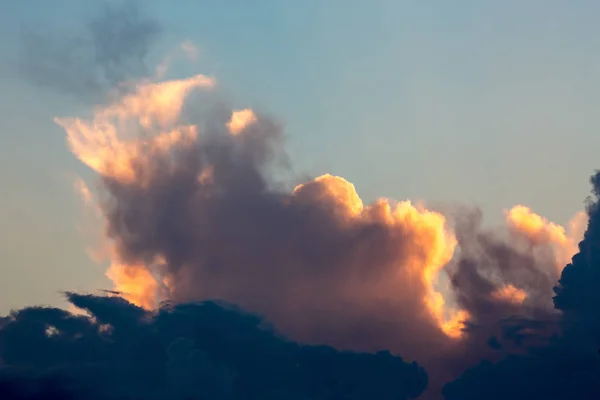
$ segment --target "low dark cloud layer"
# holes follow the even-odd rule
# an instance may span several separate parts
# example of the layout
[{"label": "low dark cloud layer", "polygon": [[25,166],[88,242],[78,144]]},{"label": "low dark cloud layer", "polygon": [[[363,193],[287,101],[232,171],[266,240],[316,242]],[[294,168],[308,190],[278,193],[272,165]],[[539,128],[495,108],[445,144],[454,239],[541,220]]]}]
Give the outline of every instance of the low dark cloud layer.
[{"label": "low dark cloud layer", "polygon": [[0,331],[0,346],[3,363],[0,369],[0,396],[5,400],[20,399],[212,399],[405,399],[417,397],[427,386],[427,374],[416,364],[410,364],[385,352],[375,354],[341,353],[329,347],[302,346],[284,339],[275,333],[258,317],[241,311],[232,306],[213,302],[166,305],[156,312],[149,313],[115,296],[97,296],[68,293],[67,298],[74,305],[86,311],[88,315],[76,315],[56,308],[27,308],[15,312],[3,319]]}]

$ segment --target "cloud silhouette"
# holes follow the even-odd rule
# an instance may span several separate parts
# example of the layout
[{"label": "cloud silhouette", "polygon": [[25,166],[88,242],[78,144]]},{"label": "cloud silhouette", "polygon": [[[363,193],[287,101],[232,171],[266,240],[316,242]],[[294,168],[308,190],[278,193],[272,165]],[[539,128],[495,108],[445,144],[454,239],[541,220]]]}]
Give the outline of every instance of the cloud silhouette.
[{"label": "cloud silhouette", "polygon": [[286,340],[276,333],[260,318],[229,305],[212,302],[165,305],[155,312],[147,312],[117,296],[98,296],[67,293],[66,297],[73,305],[86,311],[87,315],[75,315],[60,309],[36,307],[15,311],[5,318],[0,329],[0,353],[3,363],[0,373],[0,394],[7,399],[62,398],[67,395],[74,399],[109,399],[208,398],[212,399],[317,398],[329,399],[352,398],[387,398],[402,399],[415,398],[427,387],[427,374],[416,363],[407,363],[387,352],[368,354],[341,352],[325,346],[311,347]]}]

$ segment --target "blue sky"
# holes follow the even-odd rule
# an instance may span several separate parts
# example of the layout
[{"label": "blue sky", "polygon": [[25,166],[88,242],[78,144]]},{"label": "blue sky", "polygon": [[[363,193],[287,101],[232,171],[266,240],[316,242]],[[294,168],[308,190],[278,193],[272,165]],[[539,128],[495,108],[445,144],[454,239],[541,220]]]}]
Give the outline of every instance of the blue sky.
[{"label": "blue sky", "polygon": [[[479,205],[491,221],[499,220],[503,209],[522,202],[555,222],[564,223],[580,208],[589,189],[587,179],[600,164],[600,112],[600,27],[597,23],[600,3],[591,0],[463,1],[340,0],[178,1],[142,1],[146,14],[158,18],[166,31],[153,55],[157,60],[186,38],[200,47],[200,61],[193,71],[189,66],[179,72],[213,73],[236,103],[270,113],[285,124],[289,141],[288,149],[297,172],[339,174],[352,181],[366,201],[381,196],[435,203],[453,201]],[[13,67],[22,27],[42,23],[54,29],[75,29],[90,13],[89,2],[30,0],[6,3],[0,16],[0,203],[0,312],[29,303],[58,303],[60,290],[108,287],[103,267],[94,264],[85,253],[85,239],[77,230],[82,210],[70,187],[75,174],[91,176],[67,150],[61,130],[52,123],[52,116],[77,114],[82,109],[71,101],[34,87],[20,79]]]}]

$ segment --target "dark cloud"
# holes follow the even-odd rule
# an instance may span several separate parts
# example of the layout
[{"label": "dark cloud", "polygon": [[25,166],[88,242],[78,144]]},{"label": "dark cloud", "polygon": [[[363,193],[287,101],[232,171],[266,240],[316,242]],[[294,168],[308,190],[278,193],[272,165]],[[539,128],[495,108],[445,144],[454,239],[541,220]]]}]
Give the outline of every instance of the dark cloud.
[{"label": "dark cloud", "polygon": [[[463,366],[470,366],[482,359],[496,361],[508,355],[525,353],[534,348],[547,345],[560,330],[559,323],[560,314],[553,308],[552,299],[553,287],[558,278],[555,256],[548,249],[523,246],[522,237],[513,235],[505,229],[482,227],[482,214],[478,210],[460,208],[454,216],[456,233],[460,250],[448,269],[453,292],[460,308],[467,311],[470,317],[467,324],[466,350],[462,357]],[[518,297],[505,288],[516,288],[527,296],[523,299]]]},{"label": "dark cloud", "polygon": [[464,373],[461,378],[447,385],[444,389],[444,395],[446,400],[505,399],[513,399],[517,400],[534,399],[554,400],[563,399],[588,399],[597,398],[600,393],[600,361],[598,355],[591,353],[583,355],[557,349],[550,349],[541,354],[522,356],[511,356],[496,364],[486,361]]},{"label": "dark cloud", "polygon": [[56,28],[37,26],[23,31],[21,38],[19,60],[19,73],[31,83],[66,95],[73,96],[80,101],[98,101],[107,95],[108,91],[118,89],[127,90],[126,81],[148,75],[149,71],[145,62],[148,55],[162,32],[162,27],[158,22],[144,16],[134,2],[127,1],[119,4],[102,3],[96,16],[84,24],[79,31],[70,33]]},{"label": "dark cloud", "polygon": [[[600,172],[591,178],[593,196],[588,199],[587,211],[589,218],[588,226],[578,252],[564,269],[555,290],[554,305],[561,312],[556,320],[551,323],[545,321],[529,320],[527,325],[517,324],[507,337],[518,344],[529,337],[539,338],[542,331],[550,326],[557,327],[549,341],[542,346],[528,348],[525,354],[510,356],[497,363],[485,362],[466,371],[459,379],[446,385],[444,393],[446,399],[534,399],[598,398],[600,393],[600,214]],[[491,346],[499,348],[498,342],[492,339]]]},{"label": "dark cloud", "polygon": [[0,394],[3,400],[75,400],[76,396],[76,389],[70,386],[70,382],[59,376],[52,376],[50,375],[41,377],[27,376],[17,373],[7,373],[0,377]]},{"label": "dark cloud", "polygon": [[[224,130],[225,121],[200,125],[203,137],[192,145],[178,148],[172,153],[145,154],[135,163],[138,167],[134,181],[125,181],[109,176],[103,176],[103,209],[107,222],[107,234],[116,244],[120,259],[129,264],[144,264],[156,276],[169,280],[168,288],[164,288],[164,296],[176,303],[215,299],[223,299],[265,316],[282,332],[294,339],[305,343],[334,345],[338,348],[365,351],[391,350],[410,360],[429,357],[428,353],[444,347],[449,341],[424,305],[427,292],[418,267],[428,256],[429,236],[407,222],[389,223],[386,219],[386,205],[373,206],[370,219],[352,216],[351,207],[358,198],[349,182],[330,176],[306,184],[292,194],[275,181],[270,172],[275,162],[283,157],[281,127],[263,116],[240,135],[233,136]],[[211,180],[198,181],[204,171],[211,171]],[[157,258],[163,260],[156,265],[151,262]]]},{"label": "dark cloud", "polygon": [[[516,314],[538,318],[548,318],[557,314],[553,309],[551,298],[553,293],[552,288],[558,278],[558,273],[555,267],[555,256],[550,252],[540,254],[539,249],[532,246],[523,246],[522,238],[510,234],[506,229],[490,228],[482,228],[482,214],[476,210],[469,210],[462,208],[455,218],[455,230],[459,244],[460,252],[448,269],[459,305],[468,311],[472,318],[472,323],[479,324],[493,323]],[[522,304],[498,296],[498,290],[508,285],[523,290],[527,295]]]},{"label": "dark cloud", "polygon": [[28,308],[12,312],[0,329],[0,354],[5,362],[0,369],[0,396],[5,399],[173,399],[405,399],[417,397],[427,386],[427,374],[415,363],[410,364],[386,352],[371,354],[340,352],[328,347],[310,347],[288,341],[273,332],[262,319],[226,304],[212,302],[172,305],[166,304],[156,312],[148,313],[116,296],[97,296],[68,293],[67,298],[75,306],[85,308],[90,315],[83,316],[52,308]]},{"label": "dark cloud", "polygon": [[589,218],[588,226],[583,239],[579,244],[579,252],[572,258],[572,262],[566,266],[562,273],[559,284],[555,289],[554,303],[557,309],[563,312],[567,328],[583,334],[581,338],[586,343],[590,343],[595,346],[600,343],[600,293],[600,172],[591,177],[592,191],[592,197],[588,198],[587,211]]}]

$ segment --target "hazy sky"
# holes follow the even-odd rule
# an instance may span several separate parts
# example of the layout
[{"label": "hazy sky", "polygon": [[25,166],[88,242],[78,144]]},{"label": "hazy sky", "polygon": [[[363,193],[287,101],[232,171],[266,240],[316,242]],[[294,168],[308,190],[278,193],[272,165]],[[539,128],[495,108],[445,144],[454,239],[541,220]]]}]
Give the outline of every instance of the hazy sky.
[{"label": "hazy sky", "polygon": [[[490,220],[498,220],[502,210],[520,202],[557,222],[564,223],[581,207],[589,188],[587,178],[600,163],[596,153],[600,146],[600,27],[597,23],[600,3],[591,0],[563,1],[554,0],[500,1],[303,0],[145,1],[140,3],[164,25],[165,33],[153,54],[159,58],[186,38],[200,47],[200,59],[195,70],[186,67],[182,72],[214,74],[236,103],[271,113],[288,127],[289,151],[297,172],[339,174],[354,183],[363,198],[370,200],[380,196],[433,202],[458,201],[481,206]],[[92,176],[65,147],[64,133],[52,123],[52,117],[78,114],[83,109],[67,99],[35,87],[19,78],[15,65],[20,33],[28,26],[40,24],[58,32],[80,27],[94,2],[71,0],[3,1],[0,6],[0,284],[0,312],[30,303],[57,303],[60,290],[109,288],[103,267],[91,262],[85,252],[86,238],[77,230],[83,211],[70,186],[75,175]]]}]

